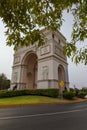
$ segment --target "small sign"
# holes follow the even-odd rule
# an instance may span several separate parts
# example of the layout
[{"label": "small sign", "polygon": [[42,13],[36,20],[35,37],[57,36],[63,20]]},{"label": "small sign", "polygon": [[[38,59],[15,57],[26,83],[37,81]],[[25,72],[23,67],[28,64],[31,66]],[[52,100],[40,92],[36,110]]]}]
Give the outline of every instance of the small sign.
[{"label": "small sign", "polygon": [[59,82],[60,87],[63,87],[64,86],[64,82],[62,81]]}]

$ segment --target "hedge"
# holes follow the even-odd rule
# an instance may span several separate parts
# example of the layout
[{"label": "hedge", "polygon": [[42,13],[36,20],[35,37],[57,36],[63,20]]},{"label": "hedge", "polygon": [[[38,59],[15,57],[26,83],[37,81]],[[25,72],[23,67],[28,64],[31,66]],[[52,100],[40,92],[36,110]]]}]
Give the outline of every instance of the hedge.
[{"label": "hedge", "polygon": [[0,98],[14,97],[19,96],[32,95],[42,96],[53,97],[55,98],[58,97],[59,93],[59,90],[57,89],[34,89],[36,90],[32,89],[34,90],[13,90],[15,91],[11,90],[6,90],[0,91]]},{"label": "hedge", "polygon": [[81,98],[85,98],[85,97],[87,94],[85,91],[81,91],[78,93],[78,97]]},{"label": "hedge", "polygon": [[73,91],[66,91],[63,93],[63,97],[66,99],[72,100],[75,96],[77,94]]}]

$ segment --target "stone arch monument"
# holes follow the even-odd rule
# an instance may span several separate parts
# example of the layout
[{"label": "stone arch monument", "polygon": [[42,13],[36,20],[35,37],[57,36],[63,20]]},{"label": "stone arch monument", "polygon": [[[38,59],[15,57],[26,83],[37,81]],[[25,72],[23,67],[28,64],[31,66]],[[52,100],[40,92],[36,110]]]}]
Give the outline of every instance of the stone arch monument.
[{"label": "stone arch monument", "polygon": [[66,43],[66,39],[65,38],[59,31],[55,32],[54,32],[47,30],[43,29],[42,31],[46,37],[47,41],[44,45],[39,47],[37,46],[37,42],[33,45],[31,45],[27,47],[22,47],[15,51],[14,55],[14,59],[12,71],[11,88],[11,90],[16,83],[17,85],[17,89],[30,89],[53,88],[59,88],[59,83],[61,80],[63,81],[65,86],[68,88],[69,84],[68,73],[68,65],[66,56],[64,56],[63,51],[63,47]]}]

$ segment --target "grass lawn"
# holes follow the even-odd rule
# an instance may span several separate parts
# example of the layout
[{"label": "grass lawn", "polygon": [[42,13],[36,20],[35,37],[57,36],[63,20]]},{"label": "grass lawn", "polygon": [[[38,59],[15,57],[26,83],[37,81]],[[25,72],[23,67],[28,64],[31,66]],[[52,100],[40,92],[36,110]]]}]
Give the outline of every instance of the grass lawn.
[{"label": "grass lawn", "polygon": [[6,105],[19,104],[28,104],[31,103],[29,104],[34,103],[32,104],[37,103],[45,103],[58,102],[63,102],[66,100],[55,98],[53,98],[41,96],[18,96],[20,97],[16,97],[6,98],[0,99],[0,105]]}]

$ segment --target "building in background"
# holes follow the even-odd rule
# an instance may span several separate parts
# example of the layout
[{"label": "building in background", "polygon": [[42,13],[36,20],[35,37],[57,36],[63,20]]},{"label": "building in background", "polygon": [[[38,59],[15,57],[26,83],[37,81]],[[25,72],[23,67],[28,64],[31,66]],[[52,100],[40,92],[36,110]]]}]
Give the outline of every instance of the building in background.
[{"label": "building in background", "polygon": [[61,80],[62,81],[64,82],[64,86],[68,88],[69,84],[68,73],[68,65],[66,56],[64,56],[63,51],[63,47],[66,43],[66,40],[64,36],[59,32],[54,32],[47,30],[43,29],[42,31],[44,34],[46,38],[46,43],[42,46],[38,47],[36,43],[27,47],[22,47],[15,51],[14,57],[14,61],[12,71],[11,88],[12,90],[16,83],[17,87],[17,89],[30,89],[53,88],[59,88],[59,84]]}]

